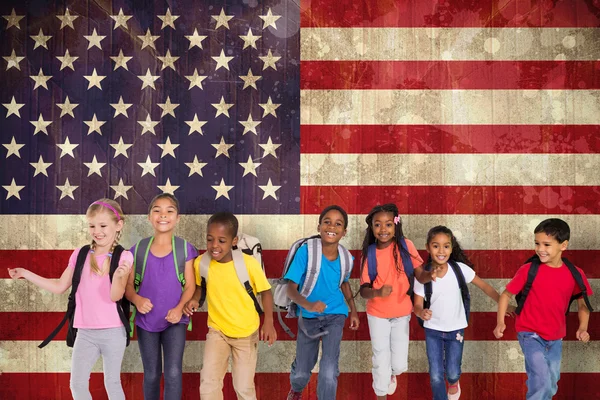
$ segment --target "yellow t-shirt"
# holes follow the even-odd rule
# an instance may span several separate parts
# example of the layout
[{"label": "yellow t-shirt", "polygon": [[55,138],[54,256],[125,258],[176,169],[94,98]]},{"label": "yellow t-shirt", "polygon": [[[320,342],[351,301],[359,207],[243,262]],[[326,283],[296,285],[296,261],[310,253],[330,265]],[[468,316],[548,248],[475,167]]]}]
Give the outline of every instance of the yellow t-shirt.
[{"label": "yellow t-shirt", "polygon": [[[256,311],[252,300],[240,282],[236,274],[233,261],[226,263],[221,263],[211,260],[208,271],[206,301],[208,309],[208,326],[221,332],[228,337],[238,338],[247,337],[254,333],[259,328],[260,322],[259,315]],[[255,294],[271,289],[271,287],[258,261],[251,256],[243,254],[251,285]],[[202,255],[195,259],[194,264],[196,283],[199,287],[201,283],[200,270],[200,261]]]}]

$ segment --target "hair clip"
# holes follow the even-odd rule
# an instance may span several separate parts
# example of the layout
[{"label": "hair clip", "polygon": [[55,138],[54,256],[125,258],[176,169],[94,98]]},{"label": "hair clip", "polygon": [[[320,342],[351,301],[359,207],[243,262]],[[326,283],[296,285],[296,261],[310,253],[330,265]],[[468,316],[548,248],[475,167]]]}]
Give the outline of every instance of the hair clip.
[{"label": "hair clip", "polygon": [[400,215],[398,215],[394,217],[394,224],[398,225],[396,224],[401,223],[401,219]]},{"label": "hair clip", "polygon": [[90,252],[90,254],[94,254],[96,252],[92,249],[88,252]]}]

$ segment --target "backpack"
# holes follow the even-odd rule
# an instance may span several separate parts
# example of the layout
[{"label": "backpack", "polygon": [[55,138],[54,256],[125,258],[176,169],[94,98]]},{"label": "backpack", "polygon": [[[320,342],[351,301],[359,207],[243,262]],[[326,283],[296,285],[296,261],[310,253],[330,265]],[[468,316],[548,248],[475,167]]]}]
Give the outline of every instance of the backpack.
[{"label": "backpack", "polygon": [[[412,297],[414,285],[414,267],[412,262],[412,258],[408,250],[405,238],[403,236],[400,240],[400,244],[403,249],[398,249],[400,253],[403,265],[404,271],[407,276],[409,283],[409,289],[407,294]],[[367,260],[368,272],[370,283],[362,285],[372,288],[374,282],[377,276],[376,242],[368,246],[367,253]]]},{"label": "backpack", "polygon": [[[515,312],[518,316],[520,314],[524,306],[526,300],[538,271],[541,263],[538,256],[534,255],[526,261],[526,264],[531,263],[526,282],[524,287],[515,297],[518,305]],[[562,258],[562,260],[568,268],[581,291],[579,294],[571,296],[567,309],[566,314],[568,314],[571,304],[575,300],[583,296],[586,306],[590,312],[594,312],[589,300],[587,293],[587,289],[583,281],[582,276],[575,266],[566,258]]]},{"label": "backpack", "polygon": [[[464,308],[467,323],[469,322],[470,312],[470,295],[468,287],[463,273],[459,265],[453,260],[448,260],[448,263],[451,267],[457,279],[460,290]],[[429,309],[431,304],[432,290],[432,282],[427,282],[429,283],[424,284],[425,295],[424,300],[424,309]],[[431,271],[431,263],[425,264],[425,271]],[[424,322],[421,318],[417,318],[420,326],[424,328]]]},{"label": "backpack", "polygon": [[[262,261],[262,247],[258,239],[249,235],[241,234],[238,237],[238,244],[232,250],[232,254],[234,266],[237,276],[244,289],[253,301],[256,312],[260,315],[264,313],[250,283],[250,280],[243,254],[251,255],[259,262],[264,272],[264,265]],[[202,256],[200,260],[201,292],[201,297],[199,301],[201,307],[206,300],[206,282],[208,275],[209,266],[212,258],[207,250]]]},{"label": "backpack", "polygon": [[[149,237],[141,240],[136,244],[134,256],[134,287],[137,294],[144,277],[147,259],[154,237]],[[176,276],[180,283],[183,291],[186,283],[184,274],[186,261],[188,254],[188,242],[180,237],[172,236],[172,252],[174,260]],[[135,318],[137,311],[134,306],[130,319],[130,336],[133,336]],[[188,326],[188,331],[192,331],[192,321],[191,317]]]},{"label": "backpack", "polygon": [[[65,324],[68,318],[69,322],[66,341],[68,347],[73,347],[77,333],[77,328],[73,328],[74,314],[76,306],[76,293],[80,282],[84,264],[90,249],[90,245],[85,245],[80,250],[76,262],[72,280],[71,292],[68,298],[68,304],[66,313],[62,320],[56,328],[50,334],[38,347],[43,348],[56,336]],[[118,314],[127,332],[127,339],[126,346],[128,346],[130,341],[129,338],[130,327],[127,320],[130,310],[130,303],[123,295],[122,299],[116,302]],[[109,277],[111,284],[114,273],[119,265],[121,255],[124,250],[123,246],[117,245],[113,251],[110,264],[109,273]]]},{"label": "backpack", "polygon": [[[300,294],[306,298],[312,293],[316,284],[320,271],[322,256],[322,244],[320,235],[315,235],[310,237],[300,239],[293,243],[286,258],[281,278],[274,283],[274,304],[278,313],[278,320],[285,331],[290,337],[294,338],[295,336],[284,322],[281,316],[281,311],[287,311],[287,318],[294,318],[299,317],[298,325],[308,337],[315,338],[329,333],[325,331],[314,337],[307,334],[302,321],[302,316],[297,313],[297,307],[287,295],[287,286],[288,280],[284,278],[288,271],[294,259],[298,249],[302,246],[306,245],[308,249],[308,255],[307,270],[305,278],[301,285]],[[349,251],[339,243],[338,250],[340,259],[341,271],[339,286],[341,286],[345,278],[350,272],[353,266],[352,257]]]}]

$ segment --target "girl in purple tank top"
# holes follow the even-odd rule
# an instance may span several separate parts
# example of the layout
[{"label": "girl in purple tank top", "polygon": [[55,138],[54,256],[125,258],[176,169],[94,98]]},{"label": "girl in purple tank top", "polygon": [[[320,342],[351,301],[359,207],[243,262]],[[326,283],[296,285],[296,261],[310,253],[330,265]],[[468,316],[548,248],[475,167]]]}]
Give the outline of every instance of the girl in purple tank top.
[{"label": "girl in purple tank top", "polygon": [[155,197],[150,204],[148,218],[154,229],[154,234],[147,244],[147,251],[142,250],[143,240],[131,248],[132,253],[142,252],[144,263],[141,279],[134,273],[130,274],[125,296],[136,306],[135,324],[137,328],[138,341],[144,372],[143,387],[145,400],[158,400],[160,396],[160,384],[164,356],[164,400],[181,400],[182,390],[182,366],[186,329],[190,321],[183,313],[183,307],[191,298],[195,289],[195,280],[193,266],[193,261],[197,256],[197,250],[190,244],[185,242],[186,249],[185,266],[183,271],[176,267],[174,230],[179,220],[179,202],[172,194],[164,193]]}]

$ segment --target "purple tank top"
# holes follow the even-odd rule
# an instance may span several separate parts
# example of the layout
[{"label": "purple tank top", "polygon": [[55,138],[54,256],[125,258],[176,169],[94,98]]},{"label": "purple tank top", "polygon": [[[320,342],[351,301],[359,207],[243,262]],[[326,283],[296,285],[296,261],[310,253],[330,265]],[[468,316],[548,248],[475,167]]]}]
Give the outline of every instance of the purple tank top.
[{"label": "purple tank top", "polygon": [[[177,277],[174,260],[172,252],[163,257],[155,257],[150,250],[148,254],[144,276],[140,286],[138,294],[143,297],[150,299],[153,305],[152,310],[146,314],[136,313],[135,325],[149,332],[159,332],[163,331],[172,325],[165,318],[169,310],[177,306],[180,300],[182,292],[182,286]],[[188,242],[187,256],[186,261],[193,260],[198,254],[196,249]],[[189,324],[189,317],[183,315],[179,323],[184,324]],[[130,251],[135,254],[135,246],[133,246]]]}]

